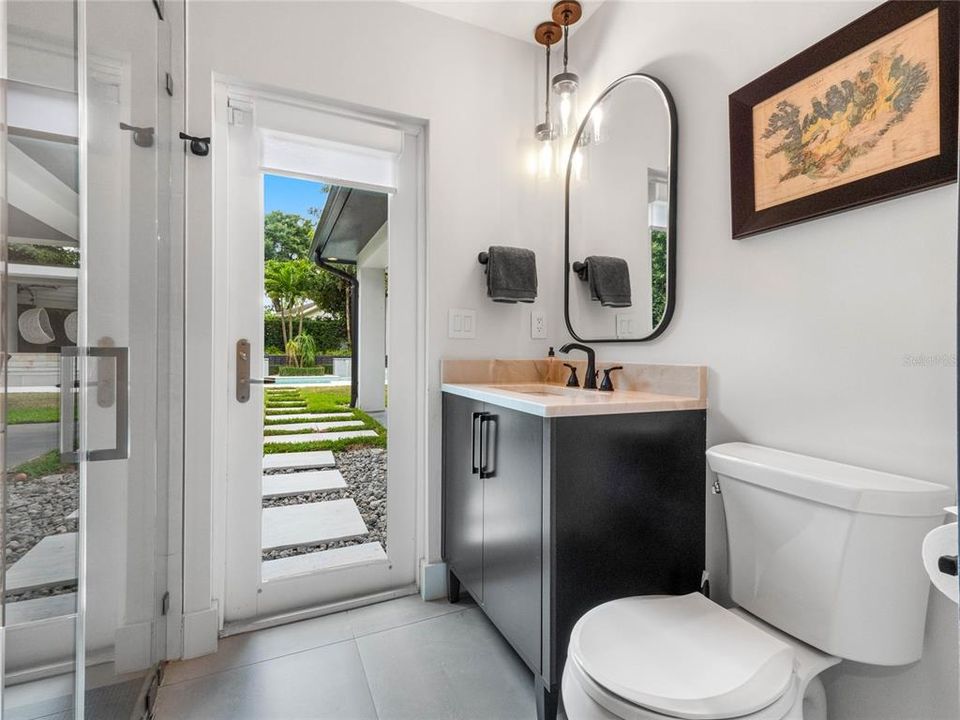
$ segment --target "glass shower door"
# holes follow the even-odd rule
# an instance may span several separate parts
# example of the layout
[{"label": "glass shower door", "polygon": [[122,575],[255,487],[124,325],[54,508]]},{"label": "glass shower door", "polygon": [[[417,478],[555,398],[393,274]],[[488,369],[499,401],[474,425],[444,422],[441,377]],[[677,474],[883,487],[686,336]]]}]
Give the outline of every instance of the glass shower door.
[{"label": "glass shower door", "polygon": [[[146,0],[70,3],[1,1],[6,34],[4,151],[6,272],[1,340],[7,356],[3,431],[7,449],[3,521],[5,554],[3,718],[27,719],[61,713],[58,717],[116,718],[142,711],[143,696],[165,651],[166,497],[172,390],[166,376],[177,359],[171,356],[171,308],[176,306],[171,212],[175,156],[182,165],[182,144],[174,140],[173,25],[182,36],[182,11],[163,19],[164,4]],[[53,43],[51,28],[63,34]]]}]

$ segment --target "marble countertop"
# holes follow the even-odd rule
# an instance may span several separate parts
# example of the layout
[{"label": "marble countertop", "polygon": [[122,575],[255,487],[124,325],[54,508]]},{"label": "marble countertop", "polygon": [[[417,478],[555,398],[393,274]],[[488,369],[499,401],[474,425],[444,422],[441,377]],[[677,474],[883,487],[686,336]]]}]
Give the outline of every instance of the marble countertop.
[{"label": "marble countertop", "polygon": [[633,390],[618,390],[607,392],[566,387],[562,385],[542,384],[442,383],[442,391],[476,400],[543,417],[562,417],[704,409],[706,405],[705,400],[699,397],[675,395]]}]

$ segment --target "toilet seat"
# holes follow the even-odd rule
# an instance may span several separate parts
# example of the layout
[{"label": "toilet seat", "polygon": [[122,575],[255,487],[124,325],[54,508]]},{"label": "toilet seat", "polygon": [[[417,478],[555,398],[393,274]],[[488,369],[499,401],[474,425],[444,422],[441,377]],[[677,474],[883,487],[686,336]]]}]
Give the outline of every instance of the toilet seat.
[{"label": "toilet seat", "polygon": [[[570,720],[676,720],[676,719],[632,703],[611,693],[598,685],[586,674],[574,659],[568,658],[563,674],[562,683],[562,694],[567,716]],[[735,718],[729,720],[801,720],[799,716],[794,714],[798,705],[799,689],[800,684],[799,679],[794,678],[786,692],[772,704],[755,713]],[[583,707],[584,699],[593,706]]]},{"label": "toilet seat", "polygon": [[[718,720],[722,718],[783,717],[772,705],[791,707],[796,696],[795,655],[792,645],[714,603],[698,593],[681,596],[646,596],[625,598],[600,605],[581,617],[571,635],[568,663],[585,691],[601,705],[616,704],[620,710],[608,709],[620,717],[669,717],[690,720]],[[622,712],[630,707],[647,713]]]}]

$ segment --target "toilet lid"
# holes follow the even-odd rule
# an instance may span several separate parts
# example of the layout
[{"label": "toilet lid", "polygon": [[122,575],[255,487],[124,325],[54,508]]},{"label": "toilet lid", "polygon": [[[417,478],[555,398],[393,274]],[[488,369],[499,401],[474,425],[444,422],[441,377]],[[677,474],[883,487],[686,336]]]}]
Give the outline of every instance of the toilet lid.
[{"label": "toilet lid", "polygon": [[697,593],[681,596],[640,596],[608,602],[589,611],[577,622],[570,640],[570,655],[597,684],[630,702],[669,716],[702,720],[736,717],[759,711],[777,700],[790,687],[795,655],[791,647]]}]

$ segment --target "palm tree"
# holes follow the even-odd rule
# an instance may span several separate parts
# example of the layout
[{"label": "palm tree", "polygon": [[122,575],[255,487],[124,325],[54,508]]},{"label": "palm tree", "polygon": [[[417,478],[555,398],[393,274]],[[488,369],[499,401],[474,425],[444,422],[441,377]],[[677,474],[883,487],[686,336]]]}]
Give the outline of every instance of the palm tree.
[{"label": "palm tree", "polygon": [[298,335],[303,333],[303,320],[304,302],[315,281],[316,270],[308,260],[268,260],[265,265],[264,278],[264,288],[274,307],[280,316],[284,347],[295,338],[294,320],[298,320]]}]

